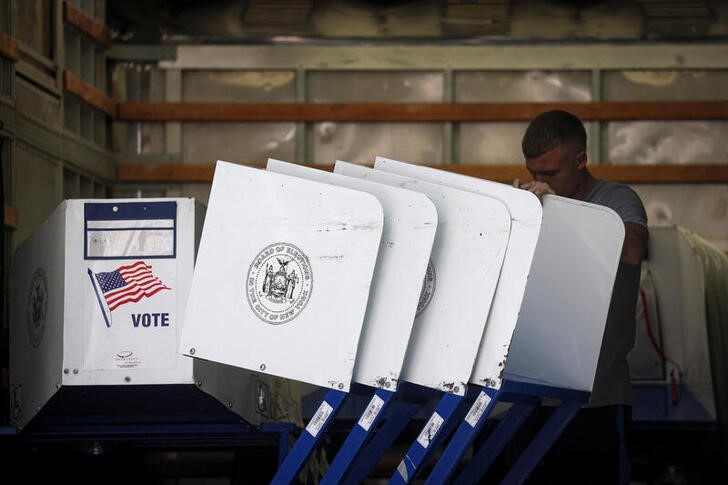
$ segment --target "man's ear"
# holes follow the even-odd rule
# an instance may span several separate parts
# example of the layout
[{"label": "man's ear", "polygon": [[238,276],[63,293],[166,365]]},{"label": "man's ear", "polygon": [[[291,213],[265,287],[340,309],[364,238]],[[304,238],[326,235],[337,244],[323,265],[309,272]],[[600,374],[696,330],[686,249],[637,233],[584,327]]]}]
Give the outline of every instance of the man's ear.
[{"label": "man's ear", "polygon": [[585,168],[585,167],[587,163],[587,155],[586,151],[582,150],[576,154],[576,168],[580,170]]}]

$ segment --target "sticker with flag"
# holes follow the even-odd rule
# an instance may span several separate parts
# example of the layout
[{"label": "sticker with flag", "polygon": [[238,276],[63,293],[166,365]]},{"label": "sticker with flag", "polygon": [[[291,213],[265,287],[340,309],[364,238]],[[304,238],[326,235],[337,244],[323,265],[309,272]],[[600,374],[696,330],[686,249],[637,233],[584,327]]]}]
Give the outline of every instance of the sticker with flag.
[{"label": "sticker with flag", "polygon": [[[147,264],[143,261],[138,261],[133,264],[122,266],[113,271],[94,273],[88,268],[88,272],[108,326],[111,326],[100,300],[102,296],[105,301],[110,312],[127,303],[137,302],[141,299],[150,297],[160,291],[171,289],[152,273],[152,266]],[[94,283],[94,279],[98,282],[98,286]],[[102,290],[99,296],[98,289]]]}]

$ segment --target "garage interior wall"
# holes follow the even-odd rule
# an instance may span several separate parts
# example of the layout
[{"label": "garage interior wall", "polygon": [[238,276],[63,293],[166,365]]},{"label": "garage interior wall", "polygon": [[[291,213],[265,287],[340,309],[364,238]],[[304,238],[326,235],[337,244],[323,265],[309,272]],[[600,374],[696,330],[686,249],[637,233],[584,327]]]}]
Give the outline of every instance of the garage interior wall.
[{"label": "garage interior wall", "polygon": [[[370,164],[376,154],[419,164],[448,165],[521,164],[520,141],[526,121],[429,122],[291,121],[132,121],[118,117],[119,102],[232,103],[524,103],[627,101],[728,101],[727,2],[695,2],[706,6],[689,20],[651,16],[642,1],[600,1],[590,8],[571,3],[505,1],[482,22],[471,21],[451,5],[466,7],[470,2],[398,2],[391,8],[376,2],[304,2],[304,20],[254,21],[250,2],[189,2],[166,27],[149,33],[115,21],[110,10],[123,14],[137,8],[139,18],[164,2],[109,2],[102,0],[0,0],[0,129],[5,215],[4,261],[6,269],[14,249],[38,227],[64,198],[191,196],[207,202],[210,181],[121,181],[117,175],[124,164],[209,164],[218,159],[260,165],[268,158],[329,165],[337,159]],[[589,155],[591,164],[634,164],[658,166],[665,164],[728,164],[728,112],[721,119],[588,121]],[[689,228],[728,252],[728,183],[719,179],[714,183],[642,183],[634,186],[644,201],[652,225],[677,224]],[[4,317],[2,361],[7,394],[7,321]],[[2,400],[3,420],[7,423],[7,398]]]}]

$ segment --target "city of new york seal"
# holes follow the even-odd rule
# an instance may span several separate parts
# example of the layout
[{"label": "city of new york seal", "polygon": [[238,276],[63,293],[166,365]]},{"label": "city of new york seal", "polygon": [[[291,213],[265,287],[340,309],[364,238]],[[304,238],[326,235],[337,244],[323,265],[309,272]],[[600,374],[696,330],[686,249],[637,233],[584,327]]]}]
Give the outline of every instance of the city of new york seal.
[{"label": "city of new york seal", "polygon": [[246,282],[246,290],[247,298],[251,308],[258,318],[267,323],[275,325],[286,323],[296,318],[305,307],[311,295],[313,278],[311,266],[307,256],[299,248],[292,244],[283,242],[279,242],[266,247],[257,254],[250,266]]},{"label": "city of new york seal", "polygon": [[48,288],[46,275],[43,269],[39,268],[35,272],[31,281],[26,304],[26,324],[31,345],[35,348],[39,347],[45,330],[47,316],[48,302]]}]

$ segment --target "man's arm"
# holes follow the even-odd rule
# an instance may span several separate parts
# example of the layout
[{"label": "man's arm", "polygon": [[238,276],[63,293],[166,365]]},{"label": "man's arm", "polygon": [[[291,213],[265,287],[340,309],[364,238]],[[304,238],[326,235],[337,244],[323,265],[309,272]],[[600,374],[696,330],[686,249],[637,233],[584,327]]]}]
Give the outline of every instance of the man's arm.
[{"label": "man's arm", "polygon": [[625,222],[625,236],[621,254],[620,262],[633,266],[638,265],[643,259],[646,252],[648,237],[648,229],[641,225],[633,222]]}]

